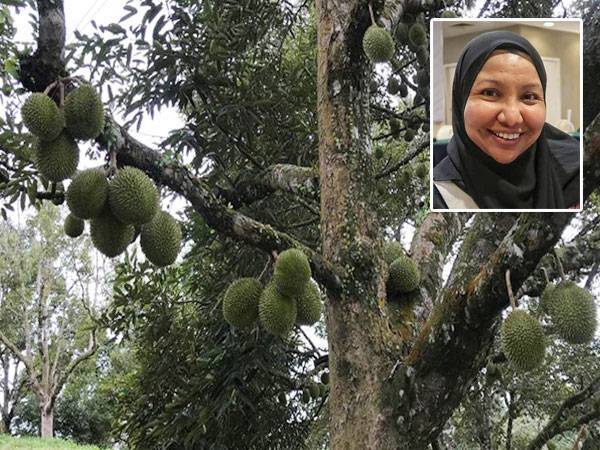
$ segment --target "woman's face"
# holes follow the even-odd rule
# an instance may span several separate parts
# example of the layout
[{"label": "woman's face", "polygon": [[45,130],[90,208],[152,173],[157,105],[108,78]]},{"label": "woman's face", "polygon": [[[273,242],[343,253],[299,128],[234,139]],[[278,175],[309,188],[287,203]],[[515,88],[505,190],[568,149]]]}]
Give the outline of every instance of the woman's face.
[{"label": "woman's face", "polygon": [[504,50],[496,50],[490,56],[475,79],[464,109],[464,119],[467,135],[480,149],[500,164],[507,164],[513,161],[530,147],[540,136],[545,120],[545,105],[542,85],[535,67],[527,55],[511,53]]}]

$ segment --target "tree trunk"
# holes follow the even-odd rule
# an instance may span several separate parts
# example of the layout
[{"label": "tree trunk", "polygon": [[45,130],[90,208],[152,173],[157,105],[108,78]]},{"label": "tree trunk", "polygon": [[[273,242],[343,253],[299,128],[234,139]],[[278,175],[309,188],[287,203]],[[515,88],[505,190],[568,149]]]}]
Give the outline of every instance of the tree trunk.
[{"label": "tree trunk", "polygon": [[393,408],[386,385],[394,366],[392,355],[399,350],[388,344],[395,340],[382,311],[385,307],[385,282],[386,272],[381,255],[381,240],[378,234],[379,227],[373,212],[374,193],[371,160],[371,144],[369,135],[368,80],[372,66],[365,64],[361,42],[362,32],[369,24],[367,4],[359,1],[319,0],[317,4],[318,14],[318,96],[319,142],[323,257],[343,269],[342,289],[329,293],[327,320],[331,392],[330,399],[331,449],[399,449],[400,437],[394,423]]},{"label": "tree trunk", "polygon": [[41,427],[40,429],[42,438],[53,438],[53,408],[46,405],[44,405],[40,408],[41,410]]}]

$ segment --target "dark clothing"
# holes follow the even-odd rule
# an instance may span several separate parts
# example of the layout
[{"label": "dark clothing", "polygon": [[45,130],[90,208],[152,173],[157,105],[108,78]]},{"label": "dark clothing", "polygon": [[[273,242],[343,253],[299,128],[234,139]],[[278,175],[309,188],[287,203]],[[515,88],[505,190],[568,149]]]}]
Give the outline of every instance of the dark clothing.
[{"label": "dark clothing", "polygon": [[[545,94],[546,76],[542,60],[535,48],[525,39],[513,33],[501,31],[484,33],[468,43],[458,61],[454,78],[452,104],[454,134],[447,147],[448,155],[433,170],[434,181],[451,180],[472,198],[481,209],[566,209],[579,203],[579,143],[551,125],[545,124],[537,141],[510,164],[500,164],[474,144],[467,134],[464,121],[464,109],[473,84],[479,72],[493,51],[500,49],[515,50],[528,54],[538,74]],[[439,192],[434,188],[434,208],[448,208]]]}]

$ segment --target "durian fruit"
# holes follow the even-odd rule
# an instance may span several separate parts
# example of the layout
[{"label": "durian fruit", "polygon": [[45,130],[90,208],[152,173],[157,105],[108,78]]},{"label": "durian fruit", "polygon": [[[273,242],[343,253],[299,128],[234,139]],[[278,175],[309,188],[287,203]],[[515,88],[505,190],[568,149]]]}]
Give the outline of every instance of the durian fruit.
[{"label": "durian fruit", "polygon": [[389,120],[390,132],[391,132],[393,136],[397,136],[400,132],[402,125],[400,121],[400,120],[393,118]]},{"label": "durian fruit", "polygon": [[306,255],[301,251],[297,249],[289,249],[282,252],[278,257],[274,265],[273,282],[279,292],[286,297],[296,297],[302,295],[311,276],[311,269]]},{"label": "durian fruit", "polygon": [[427,167],[424,163],[418,164],[415,170],[415,175],[420,178],[425,178],[428,172]]},{"label": "durian fruit", "polygon": [[328,385],[329,383],[329,372],[323,372],[320,377],[321,381],[324,385]]},{"label": "durian fruit", "polygon": [[223,316],[228,323],[237,328],[244,329],[250,328],[256,321],[258,317],[258,305],[262,291],[262,287],[259,281],[254,278],[242,278],[233,282],[228,288],[224,296],[222,306]]},{"label": "durian fruit", "polygon": [[153,181],[142,171],[133,167],[125,167],[118,172],[109,184],[109,204],[113,213],[121,222],[136,225],[141,225],[150,221],[154,216],[158,209],[159,198],[157,189]]},{"label": "durian fruit", "polygon": [[175,262],[181,246],[182,234],[180,226],[174,218],[168,213],[164,211],[159,211],[154,216],[151,221],[141,226],[140,241],[141,248],[145,255],[151,262],[157,266],[162,267],[170,265]]},{"label": "durian fruit", "polygon": [[389,33],[383,28],[376,25],[371,25],[366,31],[363,37],[363,49],[369,60],[374,63],[380,63],[389,61],[392,57],[394,53],[394,43]]},{"label": "durian fruit", "polygon": [[115,257],[124,251],[132,240],[134,233],[134,226],[122,223],[114,216],[109,208],[105,208],[101,214],[90,221],[90,233],[93,244],[100,252],[109,257]]},{"label": "durian fruit", "polygon": [[502,374],[501,370],[498,366],[498,365],[492,362],[490,363],[489,363],[486,369],[486,378],[489,383],[492,383],[502,378]]},{"label": "durian fruit", "polygon": [[43,93],[34,93],[25,101],[21,109],[21,115],[24,123],[31,133],[35,135],[40,139],[44,141],[51,141],[56,139],[62,131],[65,125],[64,117],[57,105],[50,97]]},{"label": "durian fruit", "polygon": [[35,153],[35,158],[36,166],[41,174],[50,181],[58,182],[70,177],[75,173],[79,160],[79,150],[77,144],[68,134],[63,132],[54,141],[46,141],[38,140]]},{"label": "durian fruit", "polygon": [[392,76],[388,79],[387,88],[388,94],[389,92],[392,96],[393,95],[397,94],[400,88],[400,83],[397,78],[396,78]]},{"label": "durian fruit", "polygon": [[576,285],[574,282],[567,281],[559,283],[552,293],[553,298],[550,302],[551,317],[554,325],[560,337],[570,344],[582,344],[590,342],[593,338],[597,327],[597,312],[593,298],[590,292]]},{"label": "durian fruit", "polygon": [[409,27],[406,23],[400,22],[397,26],[395,32],[395,36],[397,41],[401,44],[407,44],[409,40]]},{"label": "durian fruit", "polygon": [[311,398],[310,392],[308,388],[304,388],[302,393],[302,397],[301,398],[303,403],[309,403]]},{"label": "durian fruit", "polygon": [[510,363],[519,370],[524,371],[529,371],[539,366],[542,362],[544,358],[546,345],[543,330],[539,322],[525,311],[517,309],[514,309],[503,322],[501,330],[501,345],[506,356]]},{"label": "durian fruit", "polygon": [[398,293],[407,293],[413,291],[418,288],[420,280],[420,273],[418,268],[410,257],[403,255],[395,260],[389,267],[389,272],[388,285],[391,292]]},{"label": "durian fruit", "polygon": [[442,14],[441,13],[441,18],[457,18],[458,16],[455,11],[449,10],[444,10]]},{"label": "durian fruit", "polygon": [[384,156],[384,152],[382,147],[380,146],[375,147],[374,156],[376,159],[380,159]]},{"label": "durian fruit", "polygon": [[540,299],[540,306],[546,314],[551,314],[552,308],[553,299],[554,299],[553,293],[557,285],[553,283],[548,283],[542,292]]},{"label": "durian fruit", "polygon": [[418,71],[416,75],[416,79],[417,83],[420,88],[427,87],[429,86],[429,76],[428,72],[424,69],[422,69]]},{"label": "durian fruit", "polygon": [[404,135],[403,137],[406,142],[410,142],[414,139],[415,135],[415,134],[414,130],[410,129],[411,128],[405,130]]},{"label": "durian fruit", "polygon": [[259,319],[264,328],[270,333],[277,336],[284,337],[291,331],[296,320],[297,312],[297,306],[294,300],[281,294],[272,282],[266,286],[261,295],[259,302]]},{"label": "durian fruit", "polygon": [[72,214],[69,214],[66,218],[64,224],[64,230],[66,235],[73,238],[80,236],[84,230],[84,222],[81,218],[76,217]]},{"label": "durian fruit", "polygon": [[285,393],[286,392],[280,392],[278,396],[278,400],[281,404],[286,405],[287,403],[287,397]]},{"label": "durian fruit", "polygon": [[304,293],[297,298],[297,314],[296,323],[300,325],[312,325],[317,322],[320,318],[322,306],[321,296],[317,284],[309,280],[304,291]]},{"label": "durian fruit", "polygon": [[313,383],[309,386],[309,390],[311,397],[311,398],[316,399],[320,396],[320,389],[318,384],[317,383]]},{"label": "durian fruit", "polygon": [[106,204],[108,196],[108,183],[103,169],[88,169],[77,174],[73,179],[66,192],[66,198],[67,204],[72,214],[82,219],[90,219],[100,214],[104,208]]},{"label": "durian fruit", "polygon": [[424,122],[421,127],[421,129],[425,132],[429,132],[430,130],[430,124],[428,122]]},{"label": "durian fruit", "polygon": [[421,66],[425,67],[427,64],[429,57],[429,52],[427,47],[425,46],[421,46],[416,50],[416,55],[417,59]]},{"label": "durian fruit", "polygon": [[325,384],[319,383],[319,395],[322,399],[323,398],[327,395],[328,388]]},{"label": "durian fruit", "polygon": [[416,47],[420,47],[426,44],[427,40],[427,36],[426,31],[423,25],[419,23],[415,23],[410,27],[409,32],[409,41],[412,45]]},{"label": "durian fruit", "polygon": [[397,259],[404,256],[405,252],[400,242],[394,241],[386,242],[385,241],[383,254],[385,262],[390,265]]},{"label": "durian fruit", "polygon": [[408,87],[406,84],[402,83],[400,86],[399,93],[400,91],[400,96],[404,98],[405,97],[408,95]]},{"label": "durian fruit", "polygon": [[90,84],[85,84],[75,89],[67,95],[64,105],[64,111],[66,128],[73,137],[77,139],[95,139],[102,131],[104,124],[104,115],[103,106],[100,97],[94,88]]}]

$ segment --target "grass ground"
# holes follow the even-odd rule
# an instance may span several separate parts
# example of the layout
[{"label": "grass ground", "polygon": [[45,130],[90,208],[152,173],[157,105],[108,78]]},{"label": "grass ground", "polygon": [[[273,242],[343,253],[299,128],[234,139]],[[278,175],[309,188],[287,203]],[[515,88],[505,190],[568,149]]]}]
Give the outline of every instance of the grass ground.
[{"label": "grass ground", "polygon": [[0,435],[0,450],[102,450],[98,447],[94,446],[78,445],[72,442],[60,439],[44,439],[32,437],[13,437],[6,435]]}]

